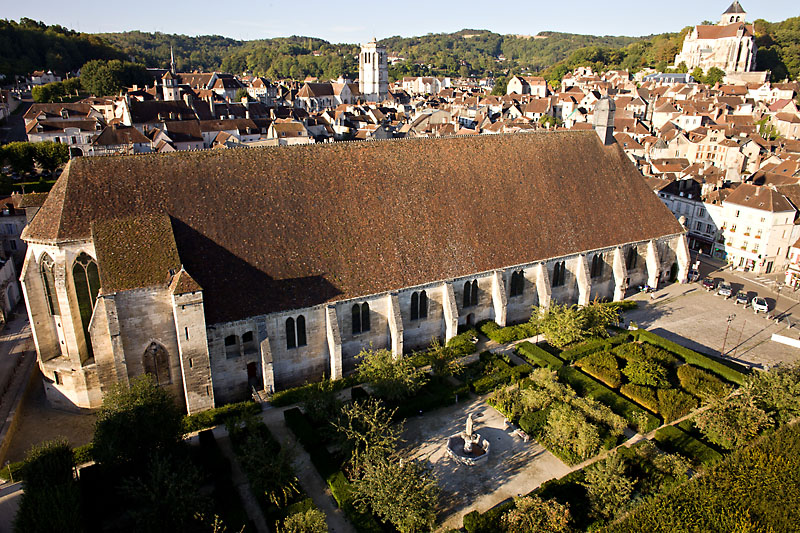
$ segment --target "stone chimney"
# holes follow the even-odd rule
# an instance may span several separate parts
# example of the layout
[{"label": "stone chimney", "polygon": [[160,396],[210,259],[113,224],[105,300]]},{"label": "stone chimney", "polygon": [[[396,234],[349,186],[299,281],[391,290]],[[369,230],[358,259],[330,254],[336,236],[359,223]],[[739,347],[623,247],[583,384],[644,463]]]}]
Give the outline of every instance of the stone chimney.
[{"label": "stone chimney", "polygon": [[604,145],[611,145],[614,141],[613,133],[614,129],[614,118],[616,107],[614,101],[610,98],[606,96],[597,101],[594,110],[594,128]]}]

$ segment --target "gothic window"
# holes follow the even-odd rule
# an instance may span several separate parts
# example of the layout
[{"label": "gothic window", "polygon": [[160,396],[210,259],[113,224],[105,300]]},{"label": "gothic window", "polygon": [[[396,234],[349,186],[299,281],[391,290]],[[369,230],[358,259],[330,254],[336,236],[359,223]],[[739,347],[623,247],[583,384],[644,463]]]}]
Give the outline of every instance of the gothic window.
[{"label": "gothic window", "polygon": [[428,312],[428,301],[426,291],[422,290],[419,294],[419,318],[427,318]]},{"label": "gothic window", "polygon": [[632,270],[636,268],[638,261],[638,257],[639,257],[637,248],[633,247],[629,249],[627,256],[626,267],[628,270]]},{"label": "gothic window", "polygon": [[295,323],[294,319],[290,317],[291,318],[287,318],[285,325],[286,325],[286,337],[287,349],[294,349],[297,345],[296,340]]},{"label": "gothic window", "polygon": [[300,347],[307,345],[306,338],[306,329],[304,315],[298,316],[296,321],[297,335],[297,346]]},{"label": "gothic window", "polygon": [[471,282],[467,281],[464,285],[463,306],[464,308],[473,306],[477,305],[478,301],[478,283],[476,279]]},{"label": "gothic window", "polygon": [[171,383],[169,367],[168,354],[165,348],[156,342],[152,342],[145,351],[143,358],[144,373],[152,375],[157,385],[166,385]]},{"label": "gothic window", "polygon": [[470,306],[471,298],[470,299],[471,286],[472,288],[471,282],[468,281],[464,283],[463,296],[463,307],[465,308]]},{"label": "gothic window", "polygon": [[510,285],[510,289],[509,293],[511,297],[521,296],[523,294],[524,286],[524,276],[523,271],[520,270],[512,273]]},{"label": "gothic window", "polygon": [[595,254],[592,259],[591,272],[591,278],[596,278],[602,276],[603,271],[604,262],[601,254]]},{"label": "gothic window", "polygon": [[414,321],[415,320],[419,319],[419,293],[415,292],[411,294],[410,315],[410,320]]},{"label": "gothic window", "polygon": [[471,300],[470,302],[472,306],[474,306],[478,304],[478,284],[477,280],[473,280],[472,284],[472,288],[470,296],[471,296]]},{"label": "gothic window", "polygon": [[245,355],[252,354],[257,352],[257,348],[256,343],[254,337],[254,333],[251,331],[246,331],[242,336],[242,340],[243,350]]},{"label": "gothic window", "polygon": [[60,313],[57,297],[55,290],[54,270],[55,266],[53,259],[48,254],[44,254],[41,259],[40,264],[40,268],[44,290],[49,312],[52,315],[59,315]]},{"label": "gothic window", "polygon": [[230,335],[224,338],[226,358],[229,359],[237,357],[240,355],[239,339],[237,335]]},{"label": "gothic window", "polygon": [[370,330],[370,319],[369,306],[366,302],[362,304],[354,304],[351,309],[352,321],[352,334],[356,335]]},{"label": "gothic window", "polygon": [[551,285],[554,287],[562,286],[565,282],[565,261],[561,261],[555,263],[553,270],[553,276]]},{"label": "gothic window", "polygon": [[77,257],[72,270],[74,287],[76,293],[80,315],[86,342],[89,351],[91,354],[91,347],[88,329],[94,307],[100,287],[98,269],[95,261],[87,253],[82,253]]}]

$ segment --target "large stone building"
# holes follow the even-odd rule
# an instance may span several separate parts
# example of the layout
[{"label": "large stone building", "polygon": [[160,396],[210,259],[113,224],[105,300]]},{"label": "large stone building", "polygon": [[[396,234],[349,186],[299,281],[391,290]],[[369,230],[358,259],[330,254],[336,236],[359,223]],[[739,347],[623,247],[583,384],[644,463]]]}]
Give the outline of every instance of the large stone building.
[{"label": "large stone building", "polygon": [[374,37],[370,42],[362,45],[359,57],[359,91],[364,99],[368,101],[379,102],[383,101],[388,94],[388,69],[386,49],[381,46]]},{"label": "large stone building", "polygon": [[729,74],[755,70],[756,47],[753,26],[745,23],[746,13],[737,0],[735,0],[727,10],[721,15],[720,22],[716,25],[697,25],[686,35],[681,52],[675,57],[675,64],[685,63],[690,71],[697,67],[701,68],[705,71],[713,67],[718,68]]},{"label": "large stone building", "polygon": [[593,131],[580,131],[334,144],[239,150],[73,159],[23,235],[29,246],[21,277],[48,398],[83,407],[97,407],[107,386],[148,372],[183,399],[190,413],[244,397],[253,389],[274,390],[352,371],[362,348],[388,348],[398,357],[408,350],[428,345],[433,338],[450,339],[460,326],[491,318],[501,325],[527,320],[532,304],[547,306],[552,301],[583,304],[594,298],[622,298],[628,286],[686,277],[689,261],[685,232],[612,139],[606,146]]}]

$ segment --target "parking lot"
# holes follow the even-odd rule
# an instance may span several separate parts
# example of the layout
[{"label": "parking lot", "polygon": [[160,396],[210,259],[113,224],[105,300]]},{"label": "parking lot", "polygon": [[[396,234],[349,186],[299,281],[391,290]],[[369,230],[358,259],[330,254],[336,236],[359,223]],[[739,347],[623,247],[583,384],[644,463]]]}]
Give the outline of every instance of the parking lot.
[{"label": "parking lot", "polygon": [[[671,284],[656,291],[652,300],[649,295],[639,294],[631,298],[641,302],[639,309],[626,313],[626,319],[669,339],[701,352],[712,354],[719,354],[742,363],[759,367],[800,360],[800,350],[770,340],[772,334],[776,333],[796,339],[800,338],[800,303],[785,294],[781,296],[766,286],[739,273],[720,269],[718,265],[700,262],[700,281],[686,284]],[[745,292],[750,302],[757,295],[765,298],[769,307],[769,312],[756,314],[750,305],[746,307],[735,304],[735,297],[727,298],[716,294],[718,285],[723,280],[731,284],[733,295],[740,291]],[[715,290],[707,291],[701,282],[706,276],[714,280]],[[782,317],[779,321],[769,316]]]}]

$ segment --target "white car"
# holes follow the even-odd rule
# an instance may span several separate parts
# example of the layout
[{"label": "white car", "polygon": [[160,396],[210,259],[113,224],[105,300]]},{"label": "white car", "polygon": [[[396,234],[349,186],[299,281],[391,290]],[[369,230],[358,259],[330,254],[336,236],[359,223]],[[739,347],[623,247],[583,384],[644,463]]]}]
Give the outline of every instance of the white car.
[{"label": "white car", "polygon": [[764,298],[760,297],[754,297],[751,302],[752,307],[756,313],[760,312],[768,312],[769,308],[768,304]]}]

